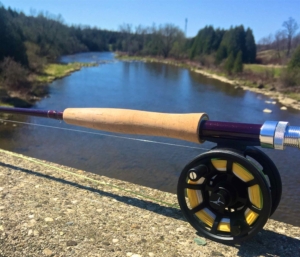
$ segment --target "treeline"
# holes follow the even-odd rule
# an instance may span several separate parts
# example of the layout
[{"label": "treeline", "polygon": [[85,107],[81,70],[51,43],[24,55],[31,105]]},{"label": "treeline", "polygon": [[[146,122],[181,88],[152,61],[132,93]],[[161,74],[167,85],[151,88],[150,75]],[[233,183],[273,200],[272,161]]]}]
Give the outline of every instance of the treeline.
[{"label": "treeline", "polygon": [[41,12],[36,14],[26,15],[22,12],[18,12],[9,8],[4,8],[0,3],[0,89],[4,89],[7,94],[18,92],[23,95],[34,93],[31,91],[34,80],[32,74],[41,73],[48,62],[55,62],[59,56],[81,52],[92,51],[109,51],[109,46],[116,43],[116,39],[120,33],[111,31],[103,30],[86,26],[69,26],[65,25],[61,17]]},{"label": "treeline", "polygon": [[232,27],[228,30],[220,29],[215,29],[211,26],[207,26],[199,31],[195,37],[190,39],[186,39],[183,32],[177,27],[171,24],[162,25],[162,26],[143,27],[139,26],[133,33],[132,26],[124,24],[120,29],[121,34],[114,49],[126,52],[130,55],[147,55],[180,58],[189,58],[190,60],[199,61],[206,66],[211,65],[224,65],[230,73],[231,64],[225,65],[224,60],[229,59],[235,63],[237,59],[241,59],[242,63],[253,63],[256,59],[256,46],[252,30],[249,27],[246,31],[243,26]]},{"label": "treeline", "polygon": [[39,62],[43,62],[47,60],[54,60],[61,55],[87,51],[109,51],[109,45],[115,42],[119,33],[110,31],[102,30],[85,26],[66,26],[60,16],[56,16],[41,12],[36,15],[26,16],[24,13],[15,11],[10,8],[6,9],[2,6],[0,8],[0,33],[1,37],[0,46],[0,62],[6,57],[10,57],[21,64],[34,70]]},{"label": "treeline", "polygon": [[[194,38],[187,39],[182,30],[171,24],[148,27],[139,26],[133,29],[131,25],[125,24],[121,26],[119,31],[110,31],[84,26],[66,26],[61,17],[43,13],[32,13],[28,16],[21,12],[0,6],[0,70],[2,74],[0,84],[5,85],[10,84],[11,78],[5,77],[5,70],[13,67],[17,70],[25,69],[29,72],[41,72],[46,62],[56,60],[58,56],[87,51],[116,51],[125,52],[131,55],[144,55],[168,57],[198,61],[207,66],[212,65],[224,66],[228,72],[241,70],[241,67],[234,69],[235,64],[255,62],[256,54],[256,46],[251,29],[245,30],[243,26],[233,27],[228,30],[218,29],[208,26],[200,30]],[[21,84],[16,81],[15,85]],[[25,76],[26,72],[21,72]]]}]

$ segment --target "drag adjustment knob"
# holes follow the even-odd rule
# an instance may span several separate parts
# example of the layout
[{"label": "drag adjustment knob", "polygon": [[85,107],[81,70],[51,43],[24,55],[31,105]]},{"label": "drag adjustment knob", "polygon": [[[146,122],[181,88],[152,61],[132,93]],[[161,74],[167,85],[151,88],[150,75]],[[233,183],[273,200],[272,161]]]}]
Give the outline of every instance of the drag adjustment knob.
[{"label": "drag adjustment knob", "polygon": [[209,199],[210,204],[213,208],[222,212],[223,212],[226,206],[228,206],[228,205],[230,201],[230,196],[228,191],[224,189],[221,189],[217,191],[213,193],[212,193]]}]

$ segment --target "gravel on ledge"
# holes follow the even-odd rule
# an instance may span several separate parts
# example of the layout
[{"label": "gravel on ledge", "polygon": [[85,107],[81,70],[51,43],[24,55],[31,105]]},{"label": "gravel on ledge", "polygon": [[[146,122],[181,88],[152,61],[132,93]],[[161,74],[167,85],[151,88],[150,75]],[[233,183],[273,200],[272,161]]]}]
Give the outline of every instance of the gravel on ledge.
[{"label": "gravel on ledge", "polygon": [[189,223],[185,221],[178,207],[176,195],[110,178],[89,173],[79,170],[5,151],[0,149],[0,256],[127,256],[136,257],[171,256],[273,256],[300,256],[300,228],[270,219],[263,230],[252,239],[240,245],[228,246],[204,238],[196,233]]}]

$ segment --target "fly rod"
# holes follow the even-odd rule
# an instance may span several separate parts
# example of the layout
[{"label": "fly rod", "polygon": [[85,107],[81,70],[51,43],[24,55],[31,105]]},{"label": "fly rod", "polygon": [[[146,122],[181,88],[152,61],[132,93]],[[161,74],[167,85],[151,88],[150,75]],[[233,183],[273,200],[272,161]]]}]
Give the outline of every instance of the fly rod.
[{"label": "fly rod", "polygon": [[202,144],[206,141],[214,142],[218,145],[205,153],[199,155],[184,167],[178,180],[177,191],[178,202],[185,217],[195,229],[207,237],[218,242],[237,243],[252,237],[260,231],[279,205],[282,189],[280,174],[274,163],[263,151],[259,150],[256,146],[273,149],[282,150],[287,146],[300,148],[300,127],[291,126],[285,121],[267,121],[262,124],[254,124],[230,122],[210,121],[207,113],[174,114],[110,108],[68,108],[63,111],[0,107],[0,113],[20,114],[62,120],[68,124],[117,133],[168,137]]},{"label": "fly rod", "polygon": [[135,110],[104,108],[68,108],[63,111],[0,107],[0,113],[8,113],[26,115],[53,119],[62,120],[69,124],[100,130],[119,133],[144,135],[168,137],[198,143],[209,141],[221,144],[226,144],[231,141],[236,144],[241,145],[258,146],[283,150],[285,146],[290,146],[300,148],[300,127],[290,126],[288,122],[276,121],[267,121],[263,124],[254,124],[216,121],[210,121],[206,113],[175,114],[151,112]]}]

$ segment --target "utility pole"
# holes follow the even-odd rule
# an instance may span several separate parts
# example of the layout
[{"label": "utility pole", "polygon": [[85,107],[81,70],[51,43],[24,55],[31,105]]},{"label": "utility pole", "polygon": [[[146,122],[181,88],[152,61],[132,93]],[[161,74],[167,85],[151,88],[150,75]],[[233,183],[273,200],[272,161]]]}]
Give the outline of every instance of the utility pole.
[{"label": "utility pole", "polygon": [[185,22],[185,37],[187,37],[187,27],[188,19],[186,17]]}]

